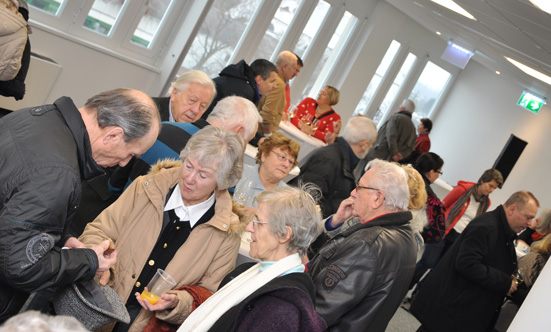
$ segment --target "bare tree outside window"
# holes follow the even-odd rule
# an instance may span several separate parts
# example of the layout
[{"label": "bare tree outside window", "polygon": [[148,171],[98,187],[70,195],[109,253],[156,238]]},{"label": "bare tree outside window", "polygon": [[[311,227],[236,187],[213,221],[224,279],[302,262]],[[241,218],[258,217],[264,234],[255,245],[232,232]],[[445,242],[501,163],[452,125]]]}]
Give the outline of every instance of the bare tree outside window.
[{"label": "bare tree outside window", "polygon": [[209,76],[214,77],[225,67],[245,29],[261,0],[216,0],[204,21],[200,30],[182,64],[179,74],[192,69],[201,70],[207,73]]}]

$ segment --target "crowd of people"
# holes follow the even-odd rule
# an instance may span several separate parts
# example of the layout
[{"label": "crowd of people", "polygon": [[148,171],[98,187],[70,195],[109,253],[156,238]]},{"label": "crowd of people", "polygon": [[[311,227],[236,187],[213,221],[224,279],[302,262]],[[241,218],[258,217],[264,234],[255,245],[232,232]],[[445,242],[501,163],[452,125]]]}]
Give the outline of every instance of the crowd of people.
[{"label": "crowd of people", "polygon": [[[283,50],[274,63],[260,58],[249,65],[243,60],[224,68],[214,80],[201,71],[188,71],[173,82],[169,97],[152,97],[133,89],[116,89],[93,95],[80,109],[66,96],[50,104],[19,110],[0,119],[0,231],[0,321],[3,331],[27,324],[36,331],[66,324],[75,332],[90,326],[105,331],[384,331],[401,303],[422,323],[418,331],[489,331],[509,324],[516,310],[499,310],[506,298],[506,305],[518,309],[551,254],[551,210],[545,208],[536,219],[539,203],[532,193],[521,190],[490,212],[490,194],[505,182],[498,169],[487,169],[477,182],[460,181],[441,201],[431,186],[443,174],[444,160],[430,149],[431,119],[421,119],[416,129],[411,119],[416,104],[408,99],[379,128],[366,116],[351,117],[344,126],[334,107],[339,102],[340,90],[326,84],[316,98],[306,98],[296,106],[291,106],[289,81],[298,75],[304,64],[299,55]],[[300,174],[287,183],[291,170],[299,164],[300,144],[277,129],[281,120],[292,122],[301,132],[327,144],[300,161]],[[83,302],[88,309],[109,319],[101,324],[85,314],[76,319],[56,315],[61,290],[74,289],[76,301]],[[170,275],[173,285],[152,302],[142,294],[159,270]],[[243,237],[249,241],[251,262],[235,266]],[[244,154],[249,143],[258,147],[254,165],[245,165]],[[514,245],[523,246],[525,255],[518,261]]]}]

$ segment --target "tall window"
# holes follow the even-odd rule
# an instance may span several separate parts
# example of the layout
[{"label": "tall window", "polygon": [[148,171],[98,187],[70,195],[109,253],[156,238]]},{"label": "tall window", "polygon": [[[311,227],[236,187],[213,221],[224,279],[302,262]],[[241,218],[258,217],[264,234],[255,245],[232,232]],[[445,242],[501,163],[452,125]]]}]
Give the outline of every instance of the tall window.
[{"label": "tall window", "polygon": [[64,0],[28,0],[27,3],[31,6],[37,8],[53,15],[58,15],[60,11],[60,9],[64,2]]},{"label": "tall window", "polygon": [[252,59],[257,59],[261,58],[266,59],[270,59],[273,52],[279,42],[283,36],[296,13],[301,1],[296,0],[290,0],[288,1],[282,1],[274,16],[255,53]]},{"label": "tall window", "polygon": [[295,48],[295,53],[300,55],[304,55],[308,47],[312,42],[327,14],[330,8],[330,6],[327,2],[323,1],[319,1],[317,5],[309,19],[301,35]]},{"label": "tall window", "polygon": [[373,118],[373,121],[378,124],[381,120],[389,111],[390,106],[393,104],[403,84],[407,78],[416,61],[417,57],[413,54],[409,53],[401,67],[385,97],[378,110]]},{"label": "tall window", "polygon": [[345,12],[336,30],[326,48],[321,59],[318,63],[303,92],[303,98],[309,96],[315,96],[322,87],[331,68],[338,57],[338,55],[342,50],[348,41],[350,34],[353,30],[358,20],[358,19],[348,12]]},{"label": "tall window", "polygon": [[232,1],[222,0],[215,0],[215,1],[200,29],[200,30],[183,62],[182,67],[179,71],[184,72],[190,69],[195,69],[204,71],[211,77],[215,77],[226,65],[228,61],[251,18],[259,4],[261,0],[236,0]]},{"label": "tall window", "polygon": [[109,35],[119,16],[125,3],[125,0],[119,1],[99,0],[95,0],[83,25],[85,27],[104,35]]},{"label": "tall window", "polygon": [[416,106],[414,117],[415,120],[423,118],[430,117],[436,103],[439,100],[451,77],[451,74],[433,63],[429,61],[425,67],[410,95],[409,98],[415,102]]},{"label": "tall window", "polygon": [[149,47],[159,31],[161,24],[166,16],[167,12],[172,0],[156,0],[156,1],[147,1],[147,7],[132,37],[132,42],[145,47]]},{"label": "tall window", "polygon": [[401,45],[398,41],[393,40],[384,56],[361,99],[359,103],[354,112],[354,115],[360,114],[365,115],[375,93],[380,86],[383,79],[390,67],[396,56]]}]

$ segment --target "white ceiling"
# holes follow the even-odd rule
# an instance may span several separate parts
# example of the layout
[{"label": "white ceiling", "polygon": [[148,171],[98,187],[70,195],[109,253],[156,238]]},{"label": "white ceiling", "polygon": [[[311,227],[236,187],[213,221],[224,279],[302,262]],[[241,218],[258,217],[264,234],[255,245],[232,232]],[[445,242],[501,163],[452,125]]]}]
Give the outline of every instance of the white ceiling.
[{"label": "white ceiling", "polygon": [[507,61],[504,56],[510,57],[535,69],[551,77],[551,15],[540,10],[527,0],[453,0],[459,5],[475,17],[476,21],[460,15],[429,0],[385,0],[389,3],[431,31],[440,31],[444,40],[453,42],[476,53],[473,59],[481,63],[493,71],[498,70],[510,76],[526,88],[551,100],[551,86],[525,74]]}]

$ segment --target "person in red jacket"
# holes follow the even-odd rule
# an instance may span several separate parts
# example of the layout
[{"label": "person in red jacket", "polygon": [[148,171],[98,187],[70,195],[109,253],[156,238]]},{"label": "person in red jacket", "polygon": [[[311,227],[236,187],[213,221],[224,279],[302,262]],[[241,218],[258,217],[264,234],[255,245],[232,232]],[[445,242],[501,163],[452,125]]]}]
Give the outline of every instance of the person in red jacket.
[{"label": "person in red jacket", "polygon": [[340,91],[331,86],[325,86],[320,92],[317,99],[309,98],[305,98],[295,109],[290,121],[303,132],[325,142],[327,133],[338,135],[338,130],[341,126],[336,124],[341,119],[340,115],[336,113],[332,107],[338,103],[340,95]]},{"label": "person in red jacket", "polygon": [[415,151],[418,151],[420,154],[429,152],[431,145],[429,134],[432,128],[432,121],[428,118],[422,118],[417,128],[418,135],[417,136],[415,146]]},{"label": "person in red jacket", "polygon": [[459,236],[472,219],[487,211],[491,203],[489,196],[496,188],[501,188],[503,184],[503,177],[499,170],[495,169],[488,169],[482,175],[476,184],[472,182],[459,181],[457,186],[442,200],[446,209],[446,234],[444,238],[445,242],[444,248],[442,256]]}]

